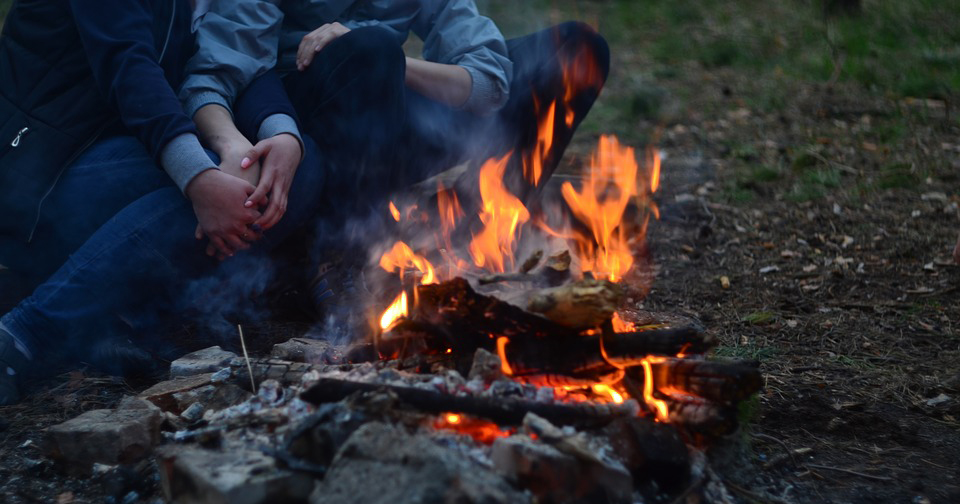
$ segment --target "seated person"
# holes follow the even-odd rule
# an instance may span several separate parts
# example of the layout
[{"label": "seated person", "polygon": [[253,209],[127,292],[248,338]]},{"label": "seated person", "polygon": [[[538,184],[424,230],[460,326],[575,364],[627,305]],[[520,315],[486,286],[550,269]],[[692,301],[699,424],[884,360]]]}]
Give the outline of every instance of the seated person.
[{"label": "seated person", "polygon": [[[259,34],[248,32],[235,36],[229,19],[206,19],[211,37],[236,48],[237,56],[227,73],[236,76],[240,85],[253,74],[249,69],[276,65],[305,128],[329,163],[329,183],[340,188],[339,197],[326,202],[328,212],[350,210],[358,204],[381,201],[390,189],[412,183],[468,160],[480,161],[513,152],[508,188],[526,199],[552,175],[574,132],[599,95],[609,70],[609,50],[603,38],[583,23],[565,23],[528,36],[506,41],[494,23],[479,14],[473,0],[419,0],[309,1],[250,0],[259,4],[279,5],[282,15],[271,20],[265,14]],[[199,97],[208,92],[230,97],[231,90],[213,79],[200,79],[186,83],[183,93]],[[223,71],[224,60],[198,55],[190,74],[201,75],[208,71]],[[423,60],[405,57],[401,47],[411,31],[423,40]],[[538,155],[538,129],[551,118],[554,132],[551,147]],[[529,159],[542,155],[543,165],[534,174]]]},{"label": "seated person", "polygon": [[[176,96],[188,58],[194,51],[191,29],[193,3],[186,0],[130,2],[115,0],[72,0],[68,2],[14,2],[0,37],[0,107],[6,148],[0,150],[0,263],[30,279],[34,292],[0,319],[0,405],[19,401],[24,372],[41,369],[55,352],[77,360],[101,357],[102,362],[125,357],[110,343],[128,338],[130,312],[173,309],[191,281],[227,270],[232,260],[218,261],[242,252],[247,256],[267,250],[316,215],[322,179],[313,141],[300,141],[294,111],[276,74],[265,73],[252,80],[232,105],[236,126],[225,108],[207,107],[196,117],[200,132]],[[234,138],[239,130],[258,140],[251,153],[261,164],[241,170],[221,138]],[[206,139],[225,161],[221,166],[202,148],[197,134]]]}]

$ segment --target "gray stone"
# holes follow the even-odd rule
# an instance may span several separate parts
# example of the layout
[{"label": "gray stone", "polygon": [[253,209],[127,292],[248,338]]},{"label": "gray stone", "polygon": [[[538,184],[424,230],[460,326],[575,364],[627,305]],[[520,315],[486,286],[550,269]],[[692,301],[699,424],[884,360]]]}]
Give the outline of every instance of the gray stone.
[{"label": "gray stone", "polygon": [[183,412],[198,403],[202,403],[207,410],[220,410],[241,403],[252,395],[249,391],[231,383],[221,383],[219,384],[210,384],[173,393],[171,397],[177,411]]},{"label": "gray stone", "polygon": [[88,474],[94,463],[109,464],[125,464],[134,462],[148,455],[154,445],[158,443],[160,436],[159,429],[163,416],[157,408],[138,407],[126,409],[110,410],[92,410],[61,424],[47,428],[47,447],[51,457],[66,464],[70,472]]},{"label": "gray stone", "polygon": [[176,504],[266,504],[278,502],[302,502],[307,498],[314,486],[313,479],[305,475],[277,468],[274,459],[260,452],[242,446],[230,445],[221,450],[208,450],[192,446],[178,446],[172,445],[159,448],[157,454],[163,492],[167,501]]},{"label": "gray stone", "polygon": [[524,434],[496,440],[493,445],[491,456],[496,471],[510,481],[531,491],[540,502],[593,502],[626,503],[632,501],[633,479],[627,470],[613,460],[609,464],[597,462],[601,457],[596,456],[591,460],[586,460],[578,453],[568,453],[557,447],[535,441]]},{"label": "gray stone", "polygon": [[311,504],[350,504],[360,502],[367,504],[459,503],[510,504],[530,502],[530,496],[515,489],[485,466],[465,457],[461,452],[440,445],[425,436],[408,434],[399,427],[373,422],[365,425],[352,434],[336,456],[326,476],[310,497]]},{"label": "gray stone", "polygon": [[500,356],[481,348],[476,350],[471,368],[468,374],[468,380],[472,380],[479,379],[488,384],[504,378]]},{"label": "gray stone", "polygon": [[171,378],[182,377],[215,372],[229,365],[230,361],[238,355],[224,350],[218,346],[214,346],[187,354],[172,362],[170,368],[170,374]]},{"label": "gray stone", "polygon": [[295,362],[315,364],[336,364],[343,361],[343,357],[339,349],[325,341],[306,338],[294,338],[282,343],[274,345],[271,351],[271,357],[278,359]]},{"label": "gray stone", "polygon": [[182,412],[180,416],[184,421],[191,423],[195,422],[201,419],[205,410],[203,404],[199,402],[196,402]]},{"label": "gray stone", "polygon": [[140,393],[139,397],[147,400],[164,410],[178,414],[183,411],[179,405],[179,401],[175,398],[175,394],[180,394],[184,392],[202,387],[210,384],[210,380],[211,374],[204,374],[194,376],[182,377],[159,383]]}]

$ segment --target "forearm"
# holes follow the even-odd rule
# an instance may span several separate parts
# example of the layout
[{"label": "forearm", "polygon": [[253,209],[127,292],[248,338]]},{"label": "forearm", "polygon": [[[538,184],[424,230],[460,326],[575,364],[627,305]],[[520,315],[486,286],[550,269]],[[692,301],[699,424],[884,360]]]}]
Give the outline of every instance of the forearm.
[{"label": "forearm", "polygon": [[199,132],[201,141],[215,152],[222,157],[227,149],[239,142],[249,142],[236,127],[230,112],[221,105],[209,104],[200,108],[193,117]]},{"label": "forearm", "polygon": [[430,62],[408,57],[406,67],[405,81],[407,86],[429,98],[452,107],[462,107],[470,97],[472,92],[472,78],[466,69],[460,66]]}]

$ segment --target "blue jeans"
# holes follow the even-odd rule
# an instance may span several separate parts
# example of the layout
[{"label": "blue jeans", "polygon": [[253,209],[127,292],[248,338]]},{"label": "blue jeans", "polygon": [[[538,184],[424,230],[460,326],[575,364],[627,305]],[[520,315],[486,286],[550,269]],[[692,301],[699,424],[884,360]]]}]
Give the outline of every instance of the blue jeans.
[{"label": "blue jeans", "polygon": [[[209,279],[254,278],[252,282],[229,285],[224,288],[245,288],[265,283],[263,271],[249,271],[265,263],[259,259],[290,234],[316,218],[324,187],[324,171],[313,142],[305,137],[306,155],[293,180],[285,216],[248,250],[222,262],[205,255],[205,242],[193,238],[197,221],[192,206],[134,137],[115,137],[99,141],[82,154],[66,171],[44,203],[43,216],[34,240],[29,244],[4,242],[0,261],[13,269],[32,272],[36,276],[52,270],[52,274],[0,321],[36,356],[82,350],[97,339],[130,333],[129,322],[150,313],[156,321],[198,301],[187,299]],[[216,307],[198,312],[211,313]]]}]

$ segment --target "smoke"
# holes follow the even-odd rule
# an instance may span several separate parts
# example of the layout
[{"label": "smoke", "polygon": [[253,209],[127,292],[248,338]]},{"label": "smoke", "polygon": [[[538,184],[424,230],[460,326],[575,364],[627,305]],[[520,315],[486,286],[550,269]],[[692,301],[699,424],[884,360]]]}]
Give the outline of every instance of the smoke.
[{"label": "smoke", "polygon": [[269,311],[262,301],[263,294],[274,277],[275,267],[270,258],[263,255],[241,254],[222,262],[213,273],[188,283],[177,303],[176,311],[184,314],[184,321],[195,324],[203,332],[202,337],[210,338],[220,343],[230,342],[233,347],[237,339],[237,324],[261,322],[268,319]]}]

